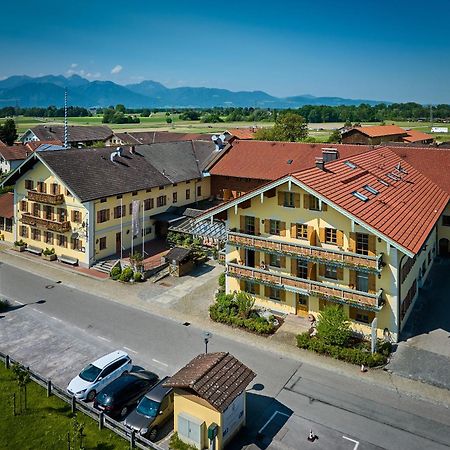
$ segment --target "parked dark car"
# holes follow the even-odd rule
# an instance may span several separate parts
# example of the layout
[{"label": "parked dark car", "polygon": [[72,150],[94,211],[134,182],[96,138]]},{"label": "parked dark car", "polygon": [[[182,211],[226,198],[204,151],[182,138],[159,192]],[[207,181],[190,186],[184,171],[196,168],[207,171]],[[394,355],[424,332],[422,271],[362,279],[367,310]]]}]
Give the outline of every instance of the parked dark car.
[{"label": "parked dark car", "polygon": [[150,388],[156,384],[158,380],[158,376],[152,372],[146,371],[134,372],[122,375],[97,394],[94,401],[94,407],[105,412],[109,416],[115,419],[119,420],[125,417],[127,413],[133,409]]},{"label": "parked dark car", "polygon": [[156,440],[159,430],[164,423],[172,417],[174,408],[173,397],[173,389],[162,386],[170,378],[165,376],[157,385],[150,389],[140,401],[136,409],[129,414],[124,423],[125,426],[148,438],[152,441]]}]

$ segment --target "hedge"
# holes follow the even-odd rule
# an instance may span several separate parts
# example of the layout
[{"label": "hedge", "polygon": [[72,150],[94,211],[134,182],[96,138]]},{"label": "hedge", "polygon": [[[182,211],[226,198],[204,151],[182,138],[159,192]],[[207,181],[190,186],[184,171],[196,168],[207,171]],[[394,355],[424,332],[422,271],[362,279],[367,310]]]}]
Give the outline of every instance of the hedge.
[{"label": "hedge", "polygon": [[384,343],[380,346],[379,351],[373,354],[360,348],[341,347],[324,343],[319,337],[310,337],[308,332],[304,332],[304,333],[297,335],[297,346],[300,348],[312,351],[354,364],[361,365],[363,364],[368,367],[374,367],[384,365],[387,363],[387,359],[392,348],[391,343]]}]

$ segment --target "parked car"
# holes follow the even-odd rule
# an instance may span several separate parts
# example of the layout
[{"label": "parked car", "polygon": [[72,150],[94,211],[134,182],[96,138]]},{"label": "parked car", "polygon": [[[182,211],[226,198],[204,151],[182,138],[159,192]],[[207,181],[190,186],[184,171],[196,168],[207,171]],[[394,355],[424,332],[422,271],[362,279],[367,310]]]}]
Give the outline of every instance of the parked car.
[{"label": "parked car", "polygon": [[103,411],[109,416],[115,419],[119,420],[125,417],[128,412],[135,408],[139,401],[146,393],[153,386],[157,383],[158,377],[155,373],[147,371],[141,371],[122,375],[97,394],[94,401],[94,407]]},{"label": "parked car", "polygon": [[144,396],[139,403],[136,409],[130,413],[124,422],[125,426],[135,431],[153,441],[155,440],[161,427],[173,414],[174,405],[173,402],[173,389],[162,386],[170,377],[165,377]]},{"label": "parked car", "polygon": [[120,350],[113,352],[98,359],[84,368],[68,385],[67,390],[70,395],[74,395],[78,399],[92,401],[99,392],[109,384],[124,373],[132,370],[132,361],[128,354]]}]

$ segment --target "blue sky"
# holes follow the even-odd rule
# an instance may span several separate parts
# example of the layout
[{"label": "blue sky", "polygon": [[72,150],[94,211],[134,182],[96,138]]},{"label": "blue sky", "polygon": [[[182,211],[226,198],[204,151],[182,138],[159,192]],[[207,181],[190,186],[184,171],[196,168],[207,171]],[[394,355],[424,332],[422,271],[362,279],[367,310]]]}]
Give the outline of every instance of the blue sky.
[{"label": "blue sky", "polygon": [[2,2],[2,25],[0,29],[1,78],[19,73],[29,75],[78,73],[90,79],[110,80],[123,84],[149,79],[159,81],[168,86],[196,86],[219,87],[234,90],[262,90],[277,96],[305,94],[400,101],[450,103],[450,0],[436,0],[428,4],[410,0],[282,1],[206,1],[78,0],[72,1],[22,0]]}]

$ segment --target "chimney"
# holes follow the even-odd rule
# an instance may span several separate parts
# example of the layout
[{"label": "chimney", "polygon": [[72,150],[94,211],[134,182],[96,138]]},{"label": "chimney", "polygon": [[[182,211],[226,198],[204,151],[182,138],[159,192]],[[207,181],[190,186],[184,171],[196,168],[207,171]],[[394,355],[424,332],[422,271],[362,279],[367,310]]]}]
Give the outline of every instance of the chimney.
[{"label": "chimney", "polygon": [[118,155],[119,157],[122,156],[122,150],[123,152],[122,146],[121,148],[120,146],[116,148],[117,157]]},{"label": "chimney", "polygon": [[324,171],[325,169],[325,165],[324,158],[322,157],[316,157],[315,160],[315,166],[321,170]]},{"label": "chimney", "polygon": [[135,154],[135,146],[133,145],[131,145],[129,150],[130,154]]}]

